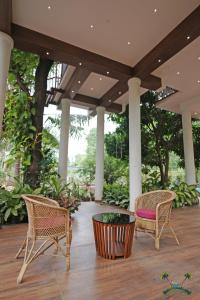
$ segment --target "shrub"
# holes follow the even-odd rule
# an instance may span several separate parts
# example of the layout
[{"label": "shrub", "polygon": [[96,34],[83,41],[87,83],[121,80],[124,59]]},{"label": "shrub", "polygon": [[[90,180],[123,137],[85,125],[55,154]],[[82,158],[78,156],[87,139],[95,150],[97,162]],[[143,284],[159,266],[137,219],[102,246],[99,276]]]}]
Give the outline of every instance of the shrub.
[{"label": "shrub", "polygon": [[151,191],[160,189],[162,188],[161,186],[160,179],[160,175],[157,169],[153,169],[148,167],[143,167],[142,170],[143,179],[142,188],[143,193]]},{"label": "shrub", "polygon": [[128,208],[129,204],[129,193],[128,186],[121,185],[116,183],[112,184],[108,184],[104,185],[104,189],[103,198],[104,198],[103,202],[111,205],[115,205],[120,207],[123,208]]},{"label": "shrub", "polygon": [[79,186],[74,183],[76,182],[72,182],[67,184],[63,182],[57,176],[53,176],[49,178],[48,182],[44,183],[41,189],[42,194],[57,201],[60,205],[61,206],[66,208],[69,209],[70,213],[73,213],[78,210],[78,208],[80,204],[80,199]]},{"label": "shrub", "polygon": [[171,191],[172,190],[176,193],[176,197],[173,203],[173,207],[177,208],[187,206],[191,206],[199,203],[199,199],[198,198],[200,195],[200,194],[197,190],[197,186],[195,185],[189,185],[184,182],[180,182],[182,183],[175,183],[175,184],[170,186]]}]

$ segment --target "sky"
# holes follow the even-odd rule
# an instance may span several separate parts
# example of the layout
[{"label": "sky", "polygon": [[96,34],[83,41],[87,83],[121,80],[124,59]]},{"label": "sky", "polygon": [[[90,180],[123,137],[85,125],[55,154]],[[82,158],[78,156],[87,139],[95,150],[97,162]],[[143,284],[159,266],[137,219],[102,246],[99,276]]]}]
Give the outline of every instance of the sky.
[{"label": "sky", "polygon": [[[97,119],[95,115],[89,122],[89,124],[85,124],[84,129],[82,135],[79,139],[71,137],[69,139],[69,146],[68,153],[69,159],[72,163],[75,159],[77,154],[85,154],[87,145],[86,138],[89,132],[92,128],[96,128]],[[58,108],[54,105],[50,105],[47,107],[45,107],[44,116],[44,124],[48,117],[48,116],[55,117],[61,116],[61,111],[57,109]],[[108,114],[105,114],[105,134],[111,132],[115,131],[116,127],[116,126],[112,121],[108,120]],[[88,110],[75,107],[71,107],[70,110],[70,114],[88,115]],[[60,130],[56,129],[51,132],[56,136],[59,141],[59,131]]]}]

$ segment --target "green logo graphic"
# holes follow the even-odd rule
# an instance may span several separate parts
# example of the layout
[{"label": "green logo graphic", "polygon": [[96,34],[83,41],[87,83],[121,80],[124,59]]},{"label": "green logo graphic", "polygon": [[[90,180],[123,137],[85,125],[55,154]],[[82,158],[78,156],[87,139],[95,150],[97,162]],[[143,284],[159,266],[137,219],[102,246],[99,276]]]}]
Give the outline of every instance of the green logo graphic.
[{"label": "green logo graphic", "polygon": [[192,276],[192,274],[190,273],[186,273],[182,282],[180,283],[175,282],[170,280],[169,278],[169,274],[167,272],[163,272],[161,276],[161,279],[166,280],[169,282],[170,285],[171,286],[163,290],[163,294],[165,295],[169,295],[174,293],[179,292],[189,295],[191,295],[192,292],[191,289],[186,288],[183,286],[186,280],[191,280]]}]

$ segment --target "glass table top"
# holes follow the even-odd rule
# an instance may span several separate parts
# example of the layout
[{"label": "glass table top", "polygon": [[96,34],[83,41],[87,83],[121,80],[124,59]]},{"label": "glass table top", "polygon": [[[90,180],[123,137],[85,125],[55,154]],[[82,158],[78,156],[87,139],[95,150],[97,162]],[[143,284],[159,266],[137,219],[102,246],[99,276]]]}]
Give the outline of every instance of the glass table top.
[{"label": "glass table top", "polygon": [[127,214],[115,213],[110,212],[107,212],[103,213],[97,214],[93,216],[93,220],[103,223],[108,224],[129,224],[135,222],[135,217]]}]

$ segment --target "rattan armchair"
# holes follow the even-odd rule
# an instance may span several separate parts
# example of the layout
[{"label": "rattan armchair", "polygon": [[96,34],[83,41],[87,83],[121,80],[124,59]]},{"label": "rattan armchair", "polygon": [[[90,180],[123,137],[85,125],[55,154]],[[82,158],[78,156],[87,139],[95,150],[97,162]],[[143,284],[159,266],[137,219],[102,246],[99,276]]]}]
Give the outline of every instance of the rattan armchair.
[{"label": "rattan armchair", "polygon": [[[145,232],[149,234],[154,238],[155,242],[155,249],[159,250],[160,239],[164,229],[166,226],[169,228],[177,243],[179,246],[179,242],[170,222],[171,213],[173,200],[175,199],[176,195],[174,192],[166,190],[159,190],[150,192],[143,194],[136,199],[135,210],[136,221],[135,226],[135,235],[137,238],[137,231]],[[149,218],[142,216],[138,213],[142,210],[149,212],[148,211],[152,212],[153,217]]]},{"label": "rattan armchair", "polygon": [[[68,271],[70,268],[70,251],[71,239],[72,235],[70,217],[69,212],[67,209],[59,207],[59,204],[55,201],[51,199],[45,197],[33,195],[21,195],[26,204],[28,215],[28,229],[26,238],[23,243],[16,255],[16,259],[19,257],[23,250],[25,251],[23,264],[20,271],[19,275],[17,279],[17,283],[21,283],[25,272],[28,266],[31,262],[37,258],[42,254],[45,254],[45,251],[54,245],[55,249],[53,255],[60,256],[57,254],[59,250],[66,258],[66,266]],[[64,238],[66,239],[66,250],[64,251],[59,242]],[[36,247],[36,241],[40,239],[40,246]]]}]

